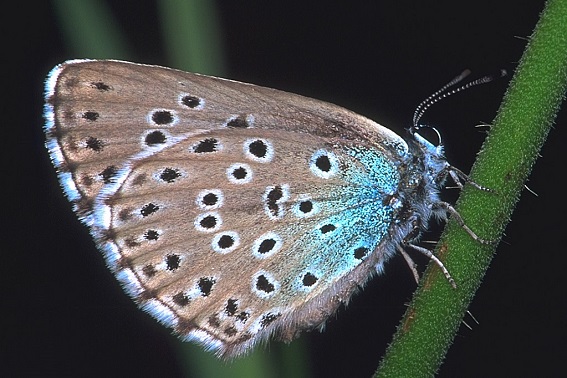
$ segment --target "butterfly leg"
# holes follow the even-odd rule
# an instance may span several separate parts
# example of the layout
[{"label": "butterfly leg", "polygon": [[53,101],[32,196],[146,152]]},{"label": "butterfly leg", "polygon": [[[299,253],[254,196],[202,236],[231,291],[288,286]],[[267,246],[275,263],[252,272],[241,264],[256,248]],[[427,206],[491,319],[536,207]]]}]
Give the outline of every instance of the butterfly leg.
[{"label": "butterfly leg", "polygon": [[[428,249],[412,244],[407,243],[403,246],[411,248],[419,252],[427,257],[435,263],[440,268],[452,287],[456,289],[456,284],[454,280],[447,269],[438,257],[433,254],[433,252]],[[413,264],[413,259],[412,262]]]},{"label": "butterfly leg", "polygon": [[419,278],[420,280],[419,274],[417,270],[417,265],[401,245],[397,247],[397,249],[403,257],[405,260],[413,275],[416,282],[417,283],[419,283]]},{"label": "butterfly leg", "polygon": [[480,190],[489,192],[493,192],[493,190],[489,188],[480,185],[475,182],[467,175],[463,172],[457,168],[449,165],[446,169],[447,169],[450,176],[457,186],[461,189],[463,188],[463,182],[467,183]]},{"label": "butterfly leg", "polygon": [[482,244],[492,244],[495,242],[491,240],[482,239],[467,226],[461,216],[449,203],[440,201],[435,204],[435,208],[436,207],[443,210],[450,215],[451,215],[454,220],[476,241]]}]

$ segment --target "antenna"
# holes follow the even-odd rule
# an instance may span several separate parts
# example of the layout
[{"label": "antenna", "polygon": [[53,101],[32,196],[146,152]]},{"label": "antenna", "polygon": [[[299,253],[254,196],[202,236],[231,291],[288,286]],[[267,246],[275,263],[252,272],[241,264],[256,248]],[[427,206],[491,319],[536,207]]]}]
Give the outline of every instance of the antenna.
[{"label": "antenna", "polygon": [[417,107],[414,113],[413,120],[413,129],[419,129],[418,123],[424,114],[432,105],[445,98],[469,88],[490,82],[496,79],[507,75],[507,71],[503,69],[500,70],[499,76],[493,75],[487,75],[462,85],[463,86],[448,90],[453,86],[459,83],[472,73],[468,68],[448,83],[421,102]]}]

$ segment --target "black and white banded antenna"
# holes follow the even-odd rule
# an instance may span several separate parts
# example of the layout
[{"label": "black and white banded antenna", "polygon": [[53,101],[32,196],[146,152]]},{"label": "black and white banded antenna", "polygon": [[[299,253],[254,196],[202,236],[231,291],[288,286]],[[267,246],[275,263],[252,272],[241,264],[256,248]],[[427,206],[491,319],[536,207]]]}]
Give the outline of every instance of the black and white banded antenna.
[{"label": "black and white banded antenna", "polygon": [[507,71],[503,69],[500,70],[499,75],[487,75],[469,82],[459,87],[451,89],[450,88],[462,81],[471,74],[471,70],[466,69],[448,83],[421,102],[417,107],[414,113],[412,124],[414,130],[421,128],[419,121],[427,110],[433,105],[443,99],[457,93],[475,86],[488,83],[496,79],[507,75]]}]

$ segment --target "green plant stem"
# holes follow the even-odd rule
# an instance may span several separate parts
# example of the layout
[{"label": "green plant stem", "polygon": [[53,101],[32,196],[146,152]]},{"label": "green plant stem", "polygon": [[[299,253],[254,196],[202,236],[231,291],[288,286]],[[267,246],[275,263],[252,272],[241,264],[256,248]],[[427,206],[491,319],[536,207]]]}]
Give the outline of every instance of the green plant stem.
[{"label": "green plant stem", "polygon": [[[491,188],[492,192],[481,191],[467,184],[457,204],[457,210],[472,230],[484,239],[499,240],[503,233],[534,163],[552,125],[555,116],[565,95],[567,83],[567,0],[549,0],[531,37],[495,120],[471,173],[471,178],[482,185]],[[438,268],[432,264],[426,271],[419,287],[376,373],[376,377],[431,377],[437,372],[496,250],[496,243],[486,245],[474,240],[454,221],[450,221],[438,245],[437,253],[453,276],[458,286],[453,290]]]}]

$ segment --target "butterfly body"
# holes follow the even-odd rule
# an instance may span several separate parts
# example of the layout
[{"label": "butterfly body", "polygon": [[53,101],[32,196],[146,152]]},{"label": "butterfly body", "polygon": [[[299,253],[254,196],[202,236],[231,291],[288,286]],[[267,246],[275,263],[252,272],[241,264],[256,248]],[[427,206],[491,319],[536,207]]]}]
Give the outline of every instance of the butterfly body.
[{"label": "butterfly body", "polygon": [[238,356],[272,335],[289,342],[302,331],[318,327],[368,281],[401,246],[415,241],[433,216],[445,217],[446,210],[439,207],[438,193],[450,169],[441,149],[413,132],[407,141],[383,126],[338,106],[272,89],[159,67],[115,61],[76,60],[63,63],[52,70],[46,83],[45,106],[47,145],[62,185],[77,214],[87,226],[119,281],[140,306],[183,338],[196,341],[226,357]]}]

